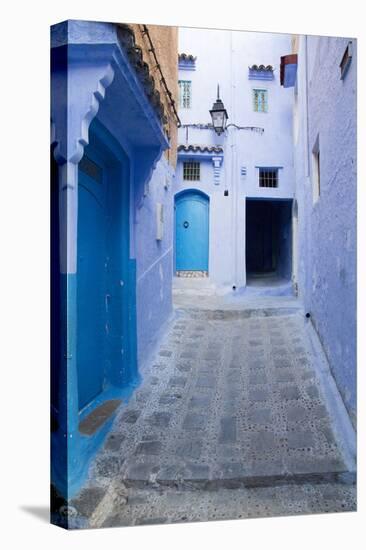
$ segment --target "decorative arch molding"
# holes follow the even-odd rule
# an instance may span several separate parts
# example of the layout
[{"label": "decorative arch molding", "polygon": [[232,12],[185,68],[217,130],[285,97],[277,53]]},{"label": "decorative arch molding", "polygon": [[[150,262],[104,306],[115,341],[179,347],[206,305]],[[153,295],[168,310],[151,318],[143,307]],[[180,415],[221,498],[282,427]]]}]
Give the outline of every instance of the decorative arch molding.
[{"label": "decorative arch molding", "polygon": [[114,74],[109,58],[115,46],[109,45],[108,50],[94,45],[89,55],[85,56],[85,49],[79,45],[68,44],[53,48],[51,54],[51,136],[52,144],[56,143],[53,154],[55,159],[59,166],[59,176],[60,206],[59,210],[60,222],[60,273],[76,273],[77,213],[77,194],[78,164],[84,154],[84,147],[89,143],[89,128],[98,111],[101,102],[104,98],[107,87],[113,82]]},{"label": "decorative arch molding", "polygon": [[[82,157],[84,146],[88,144],[88,130],[91,122],[98,112],[101,103],[105,97],[106,91],[118,74],[118,83],[113,104],[117,107],[126,102],[124,126],[126,133],[129,137],[134,148],[144,146],[160,147],[162,151],[170,147],[160,117],[162,107],[157,97],[157,92],[150,93],[153,79],[148,73],[147,64],[143,76],[137,71],[140,65],[131,55],[131,49],[120,39],[121,29],[116,24],[70,20],[52,27],[51,36],[52,42],[51,65],[51,117],[55,126],[54,139],[57,143],[55,150],[55,159],[60,164],[67,162],[78,163]],[[130,115],[132,105],[140,111],[145,125],[145,137],[139,128],[134,128],[134,122]]]},{"label": "decorative arch molding", "polygon": [[60,214],[60,269],[62,273],[76,273],[77,211],[77,190],[78,164],[84,154],[84,148],[89,142],[89,126],[100,110],[102,103],[104,113],[110,122],[109,130],[120,141],[127,140],[132,154],[131,160],[135,167],[134,181],[138,189],[143,189],[143,185],[150,177],[163,151],[170,146],[154,105],[150,101],[142,82],[137,73],[128,53],[119,42],[117,25],[106,23],[78,21],[68,21],[52,27],[51,74],[51,139],[56,145],[54,149],[54,157],[59,166]]},{"label": "decorative arch molding", "polygon": [[100,102],[104,99],[106,90],[112,82],[115,74],[111,63],[111,57],[114,48],[112,44],[108,49],[98,47],[98,45],[88,46],[88,56],[86,56],[85,49],[77,45],[69,45],[53,49],[51,59],[51,118],[54,126],[53,139],[57,144],[54,151],[55,159],[60,165],[66,162],[77,164],[83,156],[84,148],[89,142],[88,136],[89,126],[99,110]]}]

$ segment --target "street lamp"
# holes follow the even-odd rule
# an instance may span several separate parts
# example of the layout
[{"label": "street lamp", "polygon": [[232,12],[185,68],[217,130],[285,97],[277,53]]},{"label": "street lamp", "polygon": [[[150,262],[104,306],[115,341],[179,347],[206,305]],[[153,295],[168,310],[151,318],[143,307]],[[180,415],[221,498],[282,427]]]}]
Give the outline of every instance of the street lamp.
[{"label": "street lamp", "polygon": [[213,106],[211,110],[209,111],[212,119],[212,124],[215,132],[219,135],[224,132],[226,127],[226,123],[228,118],[227,112],[222,101],[219,96],[219,84],[217,87],[217,99]]}]

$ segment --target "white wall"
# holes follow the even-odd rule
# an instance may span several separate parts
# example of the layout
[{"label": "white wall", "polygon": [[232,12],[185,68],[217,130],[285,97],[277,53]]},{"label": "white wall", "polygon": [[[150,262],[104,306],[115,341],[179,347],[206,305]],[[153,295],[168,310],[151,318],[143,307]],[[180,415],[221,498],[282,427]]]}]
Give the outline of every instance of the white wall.
[{"label": "white wall", "polygon": [[[212,164],[209,160],[202,163],[202,179],[197,188],[205,192],[210,198],[210,253],[209,272],[211,281],[218,285],[244,286],[246,282],[245,269],[245,197],[293,198],[295,192],[292,151],[292,112],[293,90],[281,88],[279,80],[281,56],[291,53],[291,39],[289,35],[180,28],[179,33],[179,53],[191,54],[197,57],[195,71],[180,70],[179,79],[192,81],[192,109],[180,109],[179,115],[183,124],[211,122],[209,111],[216,98],[217,83],[220,83],[220,96],[223,101],[229,117],[228,124],[233,123],[240,126],[255,126],[264,128],[264,134],[229,127],[224,135],[218,136],[212,130],[188,129],[188,140],[186,129],[180,128],[178,138],[179,144],[223,145],[224,159],[221,171],[221,181],[219,186],[214,185]],[[257,166],[280,167],[278,189],[259,188]],[[271,81],[248,80],[248,67],[254,64],[273,65],[275,78]],[[252,88],[268,89],[268,113],[254,113],[252,103]],[[179,192],[197,182],[183,182],[182,169],[180,161],[178,165],[175,190]],[[241,177],[241,167],[246,167],[247,177]],[[230,195],[224,198],[224,189],[228,189]]]}]

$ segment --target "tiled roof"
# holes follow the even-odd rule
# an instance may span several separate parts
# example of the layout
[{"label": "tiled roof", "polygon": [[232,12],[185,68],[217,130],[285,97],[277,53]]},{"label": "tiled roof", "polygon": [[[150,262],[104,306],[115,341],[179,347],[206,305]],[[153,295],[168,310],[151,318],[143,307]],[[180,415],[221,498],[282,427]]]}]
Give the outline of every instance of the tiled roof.
[{"label": "tiled roof", "polygon": [[223,147],[219,146],[214,146],[194,145],[179,145],[178,148],[178,152],[180,151],[189,152],[193,152],[195,153],[200,152],[205,153],[203,152],[214,153],[222,153],[223,151]]},{"label": "tiled roof", "polygon": [[143,59],[142,49],[136,45],[135,35],[132,29],[127,24],[118,24],[118,30],[117,31],[120,44],[126,52],[131,64],[135,70],[149,100],[163,124],[167,122],[164,106],[162,103],[160,93],[155,87],[155,81],[153,77],[150,73],[149,65]]},{"label": "tiled roof", "polygon": [[178,60],[181,61],[187,61],[194,62],[196,61],[196,57],[192,56],[194,55],[183,53],[179,54],[178,55]]},{"label": "tiled roof", "polygon": [[248,68],[251,70],[262,71],[273,71],[274,69],[272,65],[266,65],[268,66],[262,65],[264,64],[258,65],[255,64]]}]

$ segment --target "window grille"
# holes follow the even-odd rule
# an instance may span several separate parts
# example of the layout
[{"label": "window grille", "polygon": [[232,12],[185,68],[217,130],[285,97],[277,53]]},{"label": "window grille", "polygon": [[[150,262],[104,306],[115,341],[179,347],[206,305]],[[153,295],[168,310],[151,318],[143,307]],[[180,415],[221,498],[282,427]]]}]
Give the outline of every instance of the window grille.
[{"label": "window grille", "polygon": [[184,162],[183,165],[183,179],[186,180],[191,181],[195,181],[200,180],[200,164],[199,162],[195,162],[191,161],[193,162]]},{"label": "window grille", "polygon": [[188,109],[191,108],[191,81],[183,80],[179,80],[179,104],[180,108]]},{"label": "window grille", "polygon": [[277,188],[278,186],[278,169],[264,168],[259,168],[259,187],[272,188]]},{"label": "window grille", "polygon": [[259,112],[267,112],[268,110],[268,94],[267,90],[259,89],[253,89],[253,107],[254,111]]}]

